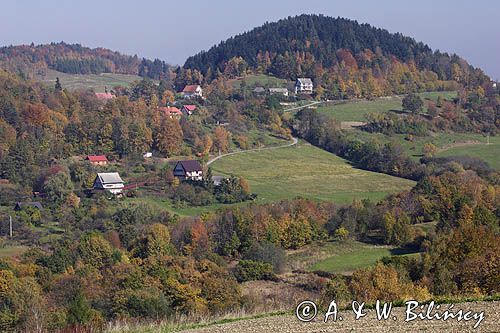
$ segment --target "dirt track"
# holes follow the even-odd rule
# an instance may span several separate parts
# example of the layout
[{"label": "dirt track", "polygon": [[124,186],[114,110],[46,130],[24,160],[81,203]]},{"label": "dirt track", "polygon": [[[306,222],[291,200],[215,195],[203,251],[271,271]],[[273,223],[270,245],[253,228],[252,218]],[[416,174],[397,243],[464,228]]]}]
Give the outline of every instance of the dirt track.
[{"label": "dirt track", "polygon": [[[396,322],[392,319],[379,321],[375,320],[375,310],[367,310],[366,316],[356,321],[352,312],[340,312],[339,316],[344,317],[342,321],[323,323],[323,313],[319,314],[316,321],[304,323],[298,321],[295,316],[276,316],[254,319],[236,321],[231,323],[209,326],[193,330],[182,331],[182,332],[201,333],[229,332],[240,333],[265,333],[269,332],[282,333],[302,333],[307,332],[311,333],[336,332],[420,332],[500,332],[500,301],[495,302],[482,302],[455,304],[453,308],[454,313],[459,310],[480,312],[484,310],[485,318],[477,329],[473,329],[476,320],[458,322],[454,319],[448,319],[447,321],[429,320],[422,321],[418,319],[410,322],[405,322],[405,308],[394,308],[391,315],[397,317]],[[441,305],[441,311],[447,310],[448,305]]]}]

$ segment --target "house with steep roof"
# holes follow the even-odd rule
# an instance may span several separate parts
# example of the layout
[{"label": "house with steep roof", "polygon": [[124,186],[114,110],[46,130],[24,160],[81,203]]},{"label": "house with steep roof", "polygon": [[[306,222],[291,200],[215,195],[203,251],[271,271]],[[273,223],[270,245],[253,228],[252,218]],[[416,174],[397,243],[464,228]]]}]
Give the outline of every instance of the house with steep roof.
[{"label": "house with steep roof", "polygon": [[94,181],[93,186],[93,190],[106,190],[113,194],[121,194],[123,190],[124,186],[124,182],[120,177],[119,173],[115,172],[108,173],[98,173]]},{"label": "house with steep roof", "polygon": [[96,165],[106,165],[108,162],[108,160],[106,156],[104,155],[88,155],[86,158],[91,164]]},{"label": "house with steep roof", "polygon": [[295,93],[298,94],[311,94],[313,91],[313,83],[311,79],[309,78],[297,78],[295,85]]},{"label": "house with steep roof", "polygon": [[191,98],[198,97],[203,98],[203,91],[200,85],[186,85],[183,90],[182,92],[182,96],[185,98]]},{"label": "house with steep roof", "polygon": [[14,208],[15,211],[19,211],[23,209],[24,208],[29,208],[29,207],[41,210],[44,208],[40,202],[17,202]]},{"label": "house with steep roof", "polygon": [[197,106],[195,105],[184,105],[181,110],[182,113],[186,115],[192,115],[195,110],[196,110]]},{"label": "house with steep roof", "polygon": [[173,175],[178,178],[182,180],[203,181],[203,169],[199,161],[195,160],[185,160],[183,161],[178,161],[175,166],[173,170]]}]

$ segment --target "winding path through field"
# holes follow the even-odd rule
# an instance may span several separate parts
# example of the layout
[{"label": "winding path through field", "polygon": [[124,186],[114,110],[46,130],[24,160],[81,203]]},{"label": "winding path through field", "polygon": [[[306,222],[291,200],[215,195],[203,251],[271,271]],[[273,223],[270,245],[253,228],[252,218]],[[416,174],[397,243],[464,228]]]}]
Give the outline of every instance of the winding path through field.
[{"label": "winding path through field", "polygon": [[[237,154],[249,152],[254,151],[268,150],[289,147],[297,144],[298,142],[298,138],[294,137],[292,137],[292,141],[293,142],[278,146],[250,149],[244,150],[240,150],[232,152],[219,155],[212,158],[207,162],[207,166],[208,166],[219,159],[223,157]],[[294,110],[308,107],[314,105],[322,103],[322,101],[315,101],[306,105],[300,106],[299,106],[283,110],[285,112],[293,111]]]},{"label": "winding path through field", "polygon": [[323,101],[313,101],[315,102],[311,102],[311,103],[306,105],[298,106],[283,110],[283,112],[287,112],[292,111],[298,109],[307,108],[305,107],[310,107],[310,106],[318,104],[323,103]]},{"label": "winding path through field", "polygon": [[268,150],[289,147],[297,144],[298,142],[298,138],[294,137],[292,137],[292,142],[283,145],[260,148],[250,149],[244,150],[240,150],[228,153],[222,154],[212,158],[207,162],[207,166],[208,166],[217,160],[223,157],[237,154],[249,152],[254,151]]}]

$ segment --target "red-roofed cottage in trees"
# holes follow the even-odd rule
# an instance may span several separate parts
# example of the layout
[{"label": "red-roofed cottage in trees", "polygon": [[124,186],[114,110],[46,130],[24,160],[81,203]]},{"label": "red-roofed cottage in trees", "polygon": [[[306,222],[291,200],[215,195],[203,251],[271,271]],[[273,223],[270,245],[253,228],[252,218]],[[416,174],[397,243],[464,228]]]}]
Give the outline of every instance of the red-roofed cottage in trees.
[{"label": "red-roofed cottage in trees", "polygon": [[188,115],[192,115],[193,113],[196,109],[197,108],[196,105],[184,105],[182,109],[181,110],[183,114]]},{"label": "red-roofed cottage in trees", "polygon": [[97,165],[105,165],[108,163],[108,159],[103,155],[89,155],[85,158],[92,164]]},{"label": "red-roofed cottage in trees", "polygon": [[158,110],[164,113],[167,117],[179,119],[182,115],[183,113],[177,107],[169,106],[167,107],[159,107]]},{"label": "red-roofed cottage in trees", "polygon": [[115,98],[116,96],[111,93],[107,92],[103,93],[95,93],[96,97],[101,100],[107,100]]},{"label": "red-roofed cottage in trees", "polygon": [[183,90],[182,93],[183,97],[186,98],[191,98],[198,97],[202,98],[203,97],[203,93],[202,89],[200,85],[186,85]]}]

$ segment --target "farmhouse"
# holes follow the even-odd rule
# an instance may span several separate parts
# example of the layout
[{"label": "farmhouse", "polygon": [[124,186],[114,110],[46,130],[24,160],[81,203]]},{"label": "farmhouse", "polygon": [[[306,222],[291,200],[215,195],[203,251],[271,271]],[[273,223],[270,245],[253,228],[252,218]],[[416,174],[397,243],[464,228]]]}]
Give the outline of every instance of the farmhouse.
[{"label": "farmhouse", "polygon": [[183,114],[177,107],[171,106],[167,106],[169,107],[160,107],[157,109],[164,113],[167,117],[179,119],[182,115]]},{"label": "farmhouse", "polygon": [[23,209],[24,208],[30,207],[41,210],[43,208],[41,203],[39,202],[17,202],[14,208],[15,211],[19,211]]},{"label": "farmhouse", "polygon": [[253,92],[256,94],[264,94],[266,90],[262,87],[257,87],[255,88],[254,88]]},{"label": "farmhouse", "polygon": [[309,78],[297,78],[295,86],[295,93],[304,94],[311,94],[313,91],[313,84],[311,79]]},{"label": "farmhouse", "polygon": [[96,165],[105,165],[109,162],[108,161],[105,155],[88,155],[86,158],[91,164]]},{"label": "farmhouse", "polygon": [[196,105],[184,105],[181,110],[182,113],[186,115],[192,115],[193,113],[196,109],[197,108]]},{"label": "farmhouse", "polygon": [[98,173],[94,181],[93,188],[95,190],[106,190],[114,194],[118,194],[122,193],[124,186],[124,182],[120,176],[117,172],[112,172],[110,173]]},{"label": "farmhouse", "polygon": [[116,96],[111,93],[107,92],[103,93],[95,93],[96,97],[101,100],[107,100],[115,98]]},{"label": "farmhouse", "polygon": [[286,88],[269,88],[269,91],[271,95],[280,94],[284,96],[288,96],[289,94],[288,89]]},{"label": "farmhouse", "polygon": [[191,98],[198,97],[202,98],[203,97],[203,93],[202,89],[200,85],[186,85],[183,90],[182,93],[183,97],[186,98]]},{"label": "farmhouse", "polygon": [[201,181],[203,180],[203,170],[201,164],[196,160],[186,160],[177,162],[174,168],[173,173],[174,176],[182,180],[186,180]]}]

